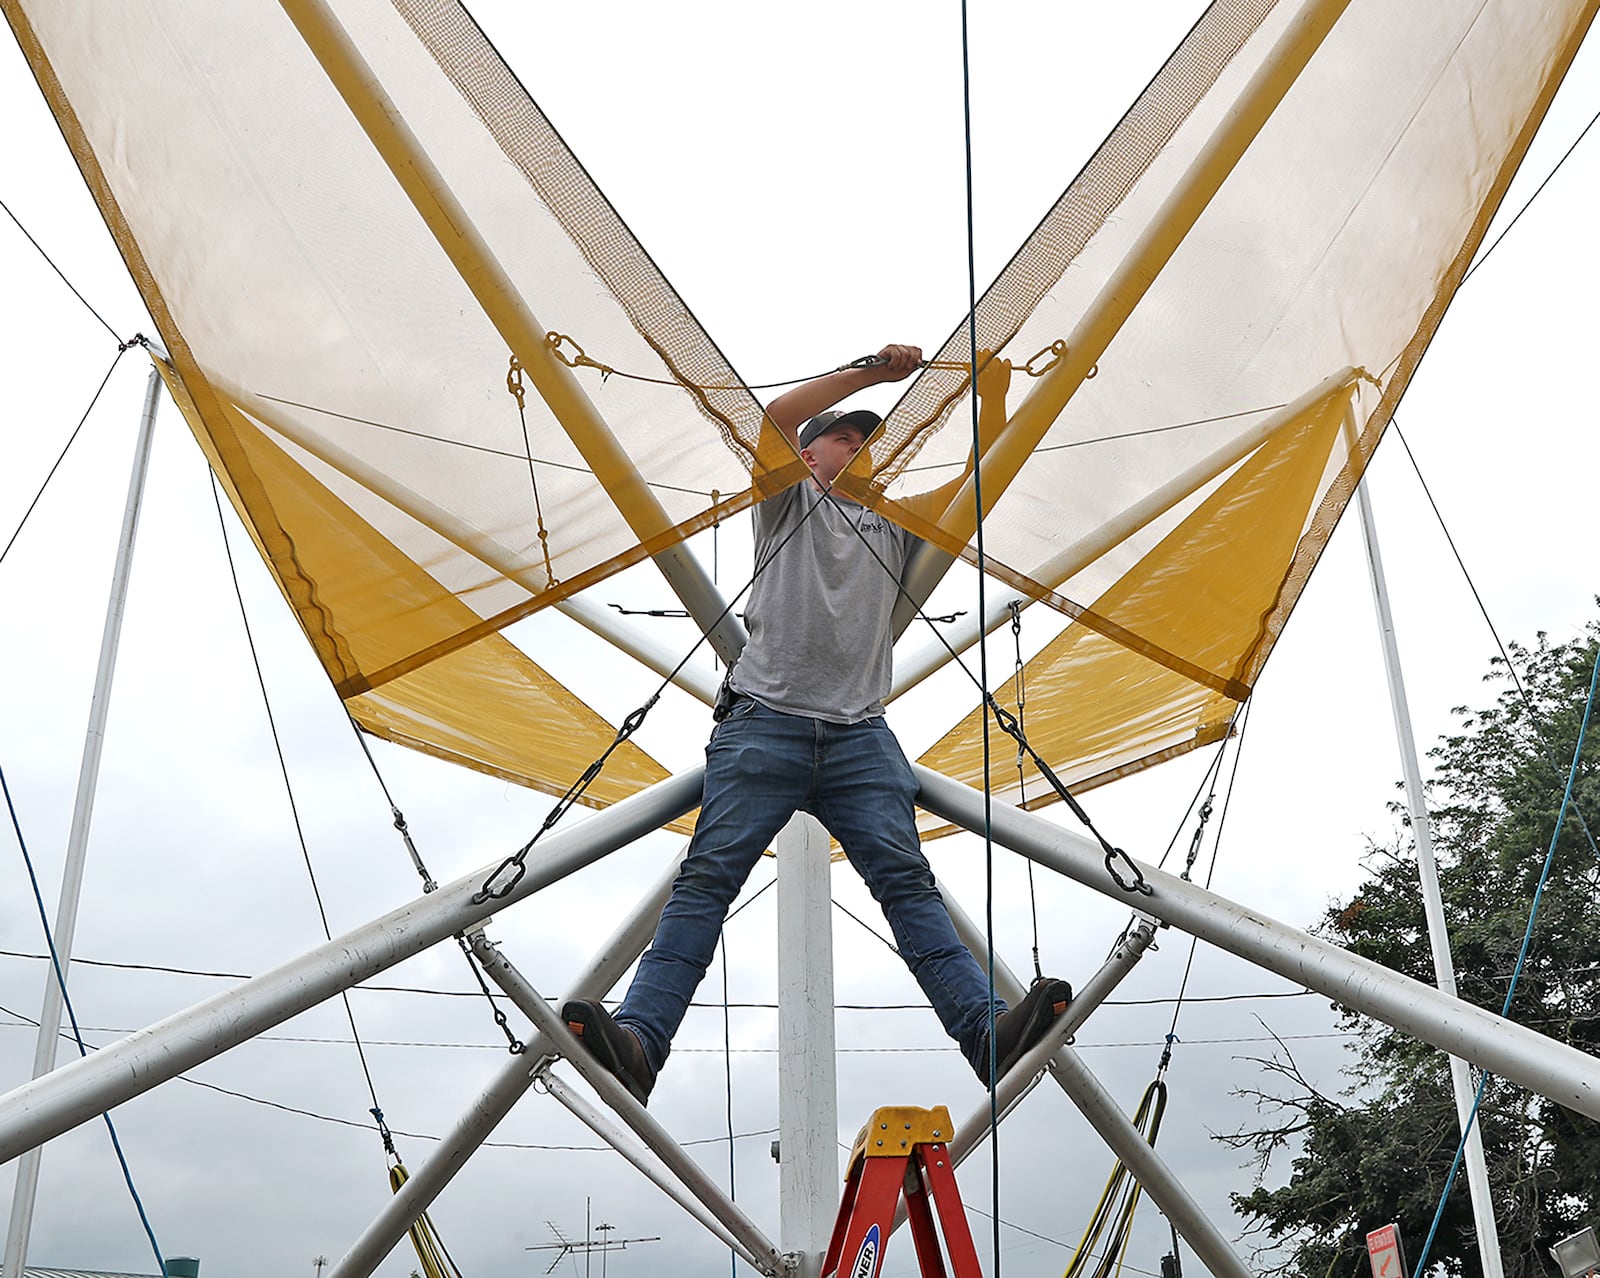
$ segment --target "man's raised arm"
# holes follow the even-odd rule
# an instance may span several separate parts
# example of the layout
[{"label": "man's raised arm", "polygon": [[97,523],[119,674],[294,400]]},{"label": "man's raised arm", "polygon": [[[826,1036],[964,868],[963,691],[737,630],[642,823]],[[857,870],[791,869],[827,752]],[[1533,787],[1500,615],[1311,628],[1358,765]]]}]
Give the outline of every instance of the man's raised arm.
[{"label": "man's raised arm", "polygon": [[920,368],[922,355],[919,347],[892,343],[878,353],[887,363],[838,370],[797,386],[777,397],[766,409],[766,420],[798,450],[798,433],[801,426],[813,416],[830,408],[857,391],[879,383],[904,380]]}]

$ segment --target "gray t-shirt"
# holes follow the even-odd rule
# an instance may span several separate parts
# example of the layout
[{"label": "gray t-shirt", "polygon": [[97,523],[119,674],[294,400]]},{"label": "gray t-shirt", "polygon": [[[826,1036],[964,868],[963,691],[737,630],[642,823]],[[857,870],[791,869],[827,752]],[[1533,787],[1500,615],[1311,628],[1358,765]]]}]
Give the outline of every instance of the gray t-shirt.
[{"label": "gray t-shirt", "polygon": [[750,638],[730,676],[733,688],[776,710],[837,723],[854,723],[884,713],[882,700],[891,686],[891,619],[907,557],[917,539],[882,516],[838,494],[822,495],[809,479],[754,506],[756,576],[746,614]]}]

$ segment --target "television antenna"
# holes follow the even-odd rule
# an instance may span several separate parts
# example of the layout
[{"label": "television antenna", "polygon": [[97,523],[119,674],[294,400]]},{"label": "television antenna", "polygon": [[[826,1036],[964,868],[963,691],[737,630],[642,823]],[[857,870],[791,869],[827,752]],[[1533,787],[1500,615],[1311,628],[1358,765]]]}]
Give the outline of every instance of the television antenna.
[{"label": "television antenna", "polygon": [[602,1259],[601,1278],[605,1278],[608,1253],[613,1250],[624,1250],[631,1244],[646,1243],[660,1240],[660,1236],[632,1238],[612,1238],[616,1226],[605,1222],[591,1226],[591,1200],[586,1197],[585,1234],[582,1241],[569,1240],[554,1221],[546,1220],[547,1226],[557,1241],[526,1247],[527,1251],[552,1250],[557,1253],[543,1273],[552,1274],[564,1258],[571,1256],[576,1269],[576,1257],[581,1253],[584,1257],[584,1278],[590,1278],[592,1255],[598,1253]]}]

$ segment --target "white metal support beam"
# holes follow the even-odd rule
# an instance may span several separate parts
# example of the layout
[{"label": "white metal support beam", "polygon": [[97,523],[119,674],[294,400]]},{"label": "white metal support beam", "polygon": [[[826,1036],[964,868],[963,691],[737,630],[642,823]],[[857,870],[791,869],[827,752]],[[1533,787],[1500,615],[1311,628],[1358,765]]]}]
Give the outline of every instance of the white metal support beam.
[{"label": "white metal support beam", "polygon": [[497,867],[487,866],[262,974],[0,1096],[0,1164],[146,1091],[426,949],[687,813],[700,803],[704,774],[703,764],[652,785],[598,813],[548,835],[529,856],[525,875],[501,898],[474,900]]},{"label": "white metal support beam", "polygon": [[[1419,878],[1438,989],[1453,997],[1458,993],[1431,836],[1431,828],[1400,661],[1398,646],[1370,496],[1364,476],[1357,487],[1357,498],[1386,671],[1411,824],[1417,851]],[[1477,1093],[1464,1059],[1449,1056],[1449,1072],[1459,1125],[1464,1135],[1464,1159],[1475,1224],[1477,1246],[1485,1278],[1503,1278],[1504,1271],[1480,1126],[1470,1122]],[[1353,438],[1355,424],[1353,416],[1348,420]]]},{"label": "white metal support beam", "polygon": [[[561,1049],[544,1035],[536,1035],[522,1054],[511,1058],[469,1109],[402,1186],[329,1274],[329,1278],[368,1278],[405,1236],[415,1220],[424,1212],[527,1091],[538,1073]],[[599,997],[612,988],[648,943],[683,858],[681,853],[670,860],[664,874],[606,941],[574,983],[568,998]]]},{"label": "white metal support beam", "polygon": [[818,821],[805,814],[796,814],[777,836],[777,902],[779,1085],[780,1244],[796,1278],[817,1278],[831,1233],[840,1194],[834,968],[830,882],[830,838]]},{"label": "white metal support beam", "polygon": [[[1006,806],[995,806],[989,816],[994,841],[1116,900],[1123,901],[1205,941],[1476,1064],[1589,1117],[1600,1118],[1600,1060],[1372,962],[1153,867],[1139,865],[1152,894],[1132,896],[1119,887],[1105,867],[1100,846],[1037,815]],[[919,765],[912,765],[921,787],[918,802],[924,809],[973,831],[983,829],[984,805],[981,793]]]},{"label": "white metal support beam", "polygon": [[[131,575],[132,561],[150,456],[161,382],[159,370],[151,368],[140,420],[103,630],[103,634],[82,758],[53,934],[59,978],[54,963],[47,970],[31,1077],[38,1079],[54,1068],[60,1039],[64,999],[63,986],[70,966],[88,845],[123,618]],[[4,1274],[24,1273],[43,1150],[36,1147],[25,1151],[18,1165],[4,1256]]]},{"label": "white metal support beam", "polygon": [[[1143,914],[1125,932],[1102,965],[1076,994],[1060,1024],[998,1083],[994,1106],[1002,1119],[1024,1098],[1046,1069],[1115,1154],[1133,1172],[1144,1189],[1213,1274],[1233,1278],[1249,1278],[1249,1273],[1220,1229],[1209,1218],[1070,1047],[1070,1039],[1132,969],[1154,940],[1155,919]],[[959,1125],[948,1147],[953,1162],[957,1167],[992,1134],[991,1113],[987,1100]],[[997,991],[1013,1004],[1024,993],[1022,984],[996,954],[993,974]],[[952,907],[952,916],[967,945],[983,950],[983,939],[968,916]]]},{"label": "white metal support beam", "polygon": [[[328,4],[320,0],[279,0],[282,8],[478,303],[528,373],[534,385],[640,542],[647,545],[671,530],[672,521],[571,371],[551,350],[544,330],[445,180]],[[723,659],[731,663],[745,640],[743,626],[721,603],[719,593],[688,548],[680,543],[652,554],[657,566]]]},{"label": "white metal support beam", "polygon": [[540,1076],[549,1094],[676,1202],[709,1232],[759,1273],[773,1273],[772,1263],[762,1261],[697,1199],[672,1178],[663,1176],[659,1163],[642,1144],[632,1139],[616,1124],[546,1067],[541,1067]]},{"label": "white metal support beam", "polygon": [[[1105,522],[1056,553],[1029,574],[1033,580],[1052,590],[1233,467],[1282,429],[1291,427],[1353,386],[1358,374],[1347,366],[1281,408],[1260,418],[1251,428],[1140,499],[1116,517]],[[984,615],[970,614],[943,631],[942,640],[930,640],[912,653],[896,656],[890,702],[969,649],[982,636],[993,632],[1009,618],[1010,604],[1018,592],[991,587]]]},{"label": "white metal support beam", "polygon": [[676,1197],[671,1177],[689,1192],[756,1261],[762,1273],[777,1274],[782,1268],[778,1250],[721,1188],[602,1064],[580,1047],[560,1019],[559,1013],[547,1005],[536,989],[480,932],[474,938],[474,949],[486,971],[549,1040],[560,1045],[566,1061],[658,1159],[662,1167],[650,1167],[646,1161],[627,1155],[651,1180]]}]

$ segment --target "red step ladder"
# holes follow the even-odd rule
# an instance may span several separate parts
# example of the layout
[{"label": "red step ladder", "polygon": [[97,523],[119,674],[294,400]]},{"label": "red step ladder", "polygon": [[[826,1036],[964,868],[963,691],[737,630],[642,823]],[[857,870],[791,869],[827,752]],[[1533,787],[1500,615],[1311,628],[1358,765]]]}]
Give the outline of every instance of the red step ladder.
[{"label": "red step ladder", "polygon": [[904,1106],[877,1109],[852,1147],[841,1206],[821,1270],[822,1278],[876,1278],[881,1268],[896,1209],[903,1191],[921,1274],[926,1278],[945,1278],[947,1273],[929,1202],[936,1208],[954,1278],[983,1278],[946,1144],[954,1129],[946,1106],[929,1109]]}]

